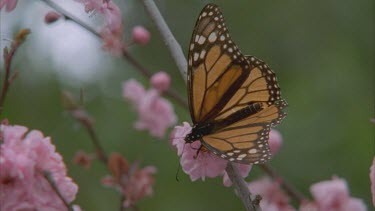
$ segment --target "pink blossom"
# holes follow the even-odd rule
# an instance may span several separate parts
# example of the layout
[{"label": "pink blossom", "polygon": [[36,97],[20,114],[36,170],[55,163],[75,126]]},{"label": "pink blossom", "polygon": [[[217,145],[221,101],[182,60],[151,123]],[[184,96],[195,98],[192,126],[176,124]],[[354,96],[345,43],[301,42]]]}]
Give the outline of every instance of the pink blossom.
[{"label": "pink blossom", "polygon": [[280,187],[280,183],[276,181],[272,181],[270,178],[266,177],[263,178],[249,183],[248,186],[251,193],[261,195],[262,199],[260,203],[262,210],[266,211],[270,210],[285,211],[290,211],[295,210],[289,203],[289,198],[286,194]]},{"label": "pink blossom", "polygon": [[87,169],[90,168],[92,161],[96,158],[95,155],[96,154],[91,154],[87,153],[82,150],[79,150],[75,155],[73,160],[73,164],[74,163],[83,167]]},{"label": "pink blossom", "polygon": [[301,204],[299,208],[299,211],[319,211],[319,209],[317,205],[315,204],[317,203],[309,202],[305,202],[301,203]]},{"label": "pink blossom", "polygon": [[371,187],[372,199],[373,206],[375,206],[375,157],[374,157],[372,165],[370,168],[370,177]]},{"label": "pink blossom", "polygon": [[208,151],[204,148],[201,148],[197,156],[197,151],[201,145],[200,141],[196,141],[186,145],[182,154],[180,161],[183,171],[189,175],[192,181],[196,181],[200,178],[204,181],[206,177],[214,178],[224,173],[226,166],[228,161],[219,157]]},{"label": "pink blossom", "polygon": [[[133,80],[129,80],[123,83],[123,95],[126,99],[130,100],[136,109],[138,113],[139,119],[135,124],[135,128],[142,130],[148,129],[152,135],[161,138],[164,136],[166,129],[176,123],[176,116],[174,113],[173,107],[170,102],[160,97],[158,91],[152,89],[143,92],[143,87],[137,82]],[[138,96],[134,93],[140,94]]]},{"label": "pink blossom", "polygon": [[[200,178],[204,181],[206,176],[212,178],[223,174],[227,164],[227,161],[217,156],[210,152],[205,148],[200,148],[200,141],[194,141],[196,142],[186,144],[184,139],[187,134],[191,132],[191,127],[188,123],[184,122],[182,126],[176,126],[172,132],[170,138],[173,146],[175,146],[179,155],[181,155],[180,161],[183,171],[189,175],[192,181],[196,181]],[[198,149],[200,149],[199,153],[197,154]]]},{"label": "pink blossom", "polygon": [[50,24],[56,21],[60,18],[61,18],[61,14],[58,13],[54,11],[52,11],[48,12],[45,16],[45,20],[44,18],[45,23]]},{"label": "pink blossom", "polygon": [[269,141],[268,141],[270,149],[272,156],[273,156],[280,150],[283,140],[282,142],[282,137],[279,131],[275,130],[276,129],[271,129],[269,136]]},{"label": "pink blossom", "polygon": [[143,45],[147,44],[150,40],[150,35],[149,31],[142,26],[135,26],[132,31],[132,37],[134,42],[139,44]]},{"label": "pink blossom", "polygon": [[350,197],[349,189],[345,180],[335,177],[331,180],[324,181],[317,183],[313,184],[310,188],[310,190],[317,205],[320,211],[347,211],[351,210],[362,211],[366,210],[366,206],[364,205],[363,201],[357,198]]},{"label": "pink blossom", "polygon": [[103,41],[103,47],[111,52],[115,55],[117,56],[121,55],[124,46],[123,45],[123,28],[121,11],[118,6],[111,1],[108,1],[107,6],[104,10],[103,8],[103,14],[105,18],[106,22],[106,23],[102,29],[100,34],[101,34]]},{"label": "pink blossom", "polygon": [[189,123],[185,122],[184,121],[182,126],[175,126],[174,130],[171,133],[170,137],[171,143],[177,150],[178,157],[179,156],[181,155],[183,151],[185,146],[185,142],[184,139],[188,133],[189,134],[191,132],[192,128]]},{"label": "pink blossom", "polygon": [[105,21],[104,25],[100,31],[100,34],[103,40],[103,48],[109,51],[117,56],[121,55],[122,51],[124,47],[123,42],[123,27],[121,11],[117,5],[110,0],[75,0],[85,5],[85,11],[88,12],[94,11],[104,16]]},{"label": "pink blossom", "polygon": [[151,83],[153,87],[154,88],[160,92],[163,92],[169,89],[171,83],[171,79],[169,75],[165,72],[161,71],[159,72],[154,74],[151,78]]},{"label": "pink blossom", "polygon": [[[247,177],[252,167],[252,165],[248,165],[244,164],[234,163],[235,167],[236,165],[242,177]],[[226,173],[226,169],[223,176],[223,182],[224,186],[229,187],[232,185],[232,182],[229,177],[227,171]]]},{"label": "pink blossom", "polygon": [[9,12],[10,12],[15,9],[15,8],[17,4],[17,0],[0,0],[0,11],[4,6],[6,7],[6,11]]},{"label": "pink blossom", "polygon": [[55,151],[55,147],[51,142],[50,137],[44,137],[40,131],[34,130],[27,133],[28,129],[22,126],[10,126],[2,124],[0,127],[0,136],[3,142],[0,146],[0,210],[68,210],[62,201],[53,189],[45,177],[44,172],[49,172],[65,200],[69,203],[73,201],[78,190],[77,186],[67,174],[67,170],[60,154]]},{"label": "pink blossom", "polygon": [[107,176],[102,179],[102,183],[107,186],[116,188],[118,190],[123,194],[125,199],[122,205],[126,208],[132,207],[141,199],[147,196],[152,196],[153,192],[154,179],[154,175],[157,171],[154,166],[147,166],[141,169],[139,166],[138,162],[134,162],[133,164],[129,165],[127,160],[117,153],[113,153],[109,159],[109,169],[111,170],[112,176]]},{"label": "pink blossom", "polygon": [[88,13],[94,11],[102,12],[102,7],[104,7],[104,3],[105,5],[107,1],[99,0],[74,0],[76,1],[83,4],[85,7],[85,11]]},{"label": "pink blossom", "polygon": [[82,211],[82,210],[79,205],[74,205],[72,206],[73,210],[74,211]]},{"label": "pink blossom", "polygon": [[139,106],[140,105],[142,100],[146,94],[146,91],[142,85],[137,81],[133,79],[130,79],[123,83],[123,96],[124,98],[129,100],[137,106]]}]

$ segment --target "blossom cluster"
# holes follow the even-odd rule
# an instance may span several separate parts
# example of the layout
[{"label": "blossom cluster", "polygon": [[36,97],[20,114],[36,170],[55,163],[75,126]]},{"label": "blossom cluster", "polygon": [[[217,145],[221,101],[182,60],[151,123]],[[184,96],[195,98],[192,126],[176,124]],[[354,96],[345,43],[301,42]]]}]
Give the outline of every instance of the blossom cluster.
[{"label": "blossom cluster", "polygon": [[150,80],[153,88],[146,90],[140,83],[133,79],[131,79],[123,83],[123,97],[132,103],[133,107],[137,111],[139,118],[135,124],[135,128],[141,130],[149,130],[152,135],[159,138],[163,137],[167,128],[172,126],[176,123],[177,119],[175,114],[173,108],[172,104],[164,98],[160,97],[160,93],[168,89],[170,84],[170,79],[168,75],[164,72],[160,72],[155,74]]},{"label": "blossom cluster", "polygon": [[71,178],[67,176],[67,170],[61,155],[55,151],[55,147],[51,142],[50,137],[45,137],[40,131],[34,130],[28,132],[27,128],[23,126],[0,124],[0,135],[1,139],[0,150],[0,210],[68,210],[61,199],[46,178],[45,173],[48,172],[56,185],[64,200],[69,203],[75,199],[78,189],[78,187]]}]

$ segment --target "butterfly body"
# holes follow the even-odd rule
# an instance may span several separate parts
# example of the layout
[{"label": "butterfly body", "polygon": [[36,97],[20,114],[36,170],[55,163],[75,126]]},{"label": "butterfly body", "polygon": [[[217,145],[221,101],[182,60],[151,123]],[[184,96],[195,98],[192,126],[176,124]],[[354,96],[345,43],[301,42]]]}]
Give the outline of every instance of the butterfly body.
[{"label": "butterfly body", "polygon": [[253,163],[263,163],[271,158],[268,142],[270,127],[278,124],[287,114],[281,110],[287,105],[281,98],[280,90],[274,73],[266,63],[252,56],[244,56],[231,39],[223,18],[222,14],[217,6],[209,3],[202,11],[198,19],[193,33],[189,50],[188,63],[188,89],[190,113],[194,124],[191,133],[185,137],[185,142],[190,143],[199,140],[208,151],[230,161],[248,164]]}]

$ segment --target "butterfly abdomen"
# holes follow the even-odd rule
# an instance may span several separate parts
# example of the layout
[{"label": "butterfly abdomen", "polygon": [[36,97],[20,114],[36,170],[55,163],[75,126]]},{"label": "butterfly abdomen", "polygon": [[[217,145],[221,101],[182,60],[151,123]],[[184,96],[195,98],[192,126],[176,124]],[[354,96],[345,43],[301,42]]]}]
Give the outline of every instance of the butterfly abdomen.
[{"label": "butterfly abdomen", "polygon": [[244,119],[252,115],[257,113],[262,110],[262,104],[260,103],[252,103],[247,106],[235,112],[224,119],[222,125],[223,123],[222,127],[225,127],[239,121]]}]

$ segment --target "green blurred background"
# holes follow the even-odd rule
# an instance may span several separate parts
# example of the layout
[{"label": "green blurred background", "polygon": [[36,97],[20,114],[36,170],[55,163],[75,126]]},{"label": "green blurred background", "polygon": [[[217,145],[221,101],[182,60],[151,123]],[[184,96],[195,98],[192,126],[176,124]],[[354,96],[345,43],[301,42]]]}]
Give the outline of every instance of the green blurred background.
[{"label": "green blurred background", "polygon": [[[276,72],[284,97],[289,104],[287,117],[277,129],[282,133],[284,140],[283,148],[270,163],[280,174],[308,196],[310,184],[323,180],[328,180],[334,175],[347,179],[352,196],[363,198],[371,211],[369,170],[374,154],[374,126],[369,120],[374,115],[374,63],[375,53],[374,12],[375,4],[374,0],[354,1],[331,0],[327,1],[219,1],[212,1],[221,7],[232,37],[243,52],[253,55],[267,62]],[[80,149],[90,152],[94,149],[85,130],[64,111],[61,101],[61,91],[66,90],[78,96],[80,88],[84,90],[86,108],[95,119],[95,127],[106,152],[118,151],[131,161],[140,160],[143,166],[154,165],[158,168],[154,197],[141,200],[138,210],[243,210],[242,204],[230,188],[223,187],[221,178],[192,182],[184,173],[180,173],[181,181],[177,182],[175,176],[178,166],[178,158],[175,151],[168,145],[168,135],[162,140],[155,139],[146,132],[134,130],[133,125],[137,118],[131,107],[121,96],[121,83],[133,77],[149,87],[147,80],[140,75],[135,68],[121,58],[115,58],[101,50],[101,43],[92,35],[69,21],[60,21],[48,26],[43,23],[44,14],[50,9],[40,1],[20,1],[14,13],[1,12],[1,47],[8,46],[15,32],[22,28],[30,28],[32,32],[27,41],[17,53],[12,67],[20,71],[19,76],[10,89],[2,118],[8,118],[11,124],[17,124],[40,130],[51,137],[68,166],[69,174],[80,187],[76,202],[85,210],[119,210],[119,195],[114,190],[102,187],[99,180],[108,173],[102,163],[96,162],[88,171],[72,164],[73,155]],[[126,1],[115,1],[123,11],[124,29],[126,40],[130,40],[130,33],[133,26],[142,25],[149,29],[152,35],[151,42],[145,46],[131,46],[128,51],[152,72],[164,70],[173,76],[173,88],[186,98],[186,87],[169,53],[151,21],[145,12],[140,1],[131,0]],[[208,1],[186,1],[158,0],[157,4],[186,55],[193,27],[200,11]],[[98,29],[101,21],[99,14],[85,15],[82,5],[69,0],[59,4]],[[179,123],[190,120],[188,111],[174,103]],[[247,180],[253,180],[264,174],[255,166]]]}]

